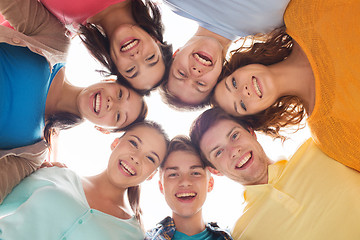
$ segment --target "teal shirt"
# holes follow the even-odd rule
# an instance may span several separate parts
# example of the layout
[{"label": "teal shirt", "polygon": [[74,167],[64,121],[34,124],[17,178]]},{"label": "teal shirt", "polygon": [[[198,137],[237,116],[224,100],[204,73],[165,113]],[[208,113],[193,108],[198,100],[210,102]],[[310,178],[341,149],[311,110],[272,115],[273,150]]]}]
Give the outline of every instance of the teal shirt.
[{"label": "teal shirt", "polygon": [[175,232],[174,237],[171,239],[174,240],[222,240],[224,239],[223,236],[219,235],[215,235],[212,231],[211,233],[208,229],[206,229],[200,233],[197,234],[192,236],[189,236],[183,233],[176,231]]},{"label": "teal shirt", "polygon": [[83,239],[90,240],[106,239],[127,240],[140,240],[144,239],[144,234],[141,229],[138,222],[134,217],[126,220],[120,219],[91,208],[87,202],[80,178],[73,172],[66,168],[61,168],[54,167],[41,169],[32,174],[15,187],[12,192],[8,195],[0,206],[0,239],[5,240],[20,240],[24,239],[49,240],[61,239],[65,240],[79,240]]}]

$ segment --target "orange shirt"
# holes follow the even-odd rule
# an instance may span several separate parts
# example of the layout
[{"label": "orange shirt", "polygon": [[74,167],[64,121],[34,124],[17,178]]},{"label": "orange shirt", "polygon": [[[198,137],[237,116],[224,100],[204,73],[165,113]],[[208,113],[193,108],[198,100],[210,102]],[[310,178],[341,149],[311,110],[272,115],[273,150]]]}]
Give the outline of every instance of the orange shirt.
[{"label": "orange shirt", "polygon": [[306,54],[311,65],[315,77],[316,97],[314,110],[308,119],[308,123],[314,140],[321,150],[329,156],[345,165],[360,171],[360,49],[359,45],[360,33],[360,0],[354,0],[292,0],[289,4],[284,16],[287,31],[300,45]]}]

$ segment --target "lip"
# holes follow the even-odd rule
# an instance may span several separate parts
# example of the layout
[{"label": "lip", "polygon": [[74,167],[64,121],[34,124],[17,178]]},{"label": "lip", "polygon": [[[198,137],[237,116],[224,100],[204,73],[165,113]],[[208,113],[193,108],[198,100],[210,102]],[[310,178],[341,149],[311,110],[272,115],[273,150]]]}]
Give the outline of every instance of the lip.
[{"label": "lip", "polygon": [[[100,90],[95,92],[90,96],[89,101],[89,107],[94,114],[99,115],[101,111],[102,99],[102,95]],[[98,106],[98,110],[99,109],[97,113],[95,110],[96,104],[97,102]],[[96,98],[98,95],[98,101],[96,102]]]},{"label": "lip", "polygon": [[121,173],[127,177],[137,176],[135,175],[137,175],[136,171],[129,163],[124,160],[119,160],[118,163],[118,167]]},{"label": "lip", "polygon": [[[263,89],[261,83],[258,78],[257,78],[254,76],[252,76],[251,81],[251,83],[254,94],[260,98],[264,97],[263,96]],[[255,85],[255,83],[258,87],[258,91],[257,88]]]},{"label": "lip", "polygon": [[[187,191],[180,191],[175,193],[174,195],[176,199],[180,202],[185,203],[193,203],[191,202],[195,201],[196,197],[197,197],[197,193],[193,191],[189,191],[191,190]],[[179,197],[179,196],[183,196],[184,197]]]},{"label": "lip", "polygon": [[203,51],[199,51],[192,54],[192,55],[195,59],[197,62],[206,67],[210,67],[214,65],[213,58],[211,55]]},{"label": "lip", "polygon": [[[124,53],[127,52],[128,52],[135,48],[139,45],[141,40],[134,37],[129,37],[120,42],[120,52]],[[123,50],[124,47],[126,47],[126,50]]]},{"label": "lip", "polygon": [[[252,164],[253,160],[253,155],[252,151],[250,151],[242,155],[236,163],[235,168],[237,170],[244,170],[248,168]],[[241,165],[241,167],[238,167],[238,165]],[[247,161],[243,163],[242,162],[242,161]]]}]

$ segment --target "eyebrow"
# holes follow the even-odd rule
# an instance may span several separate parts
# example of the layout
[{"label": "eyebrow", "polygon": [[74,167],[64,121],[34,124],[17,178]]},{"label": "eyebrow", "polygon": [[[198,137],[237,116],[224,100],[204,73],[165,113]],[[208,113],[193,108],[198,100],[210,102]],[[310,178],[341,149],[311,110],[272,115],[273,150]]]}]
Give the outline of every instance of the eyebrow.
[{"label": "eyebrow", "polygon": [[[143,144],[142,140],[137,136],[135,135],[129,135],[133,137],[134,137],[142,144]],[[155,155],[158,159],[159,162],[160,160],[160,158],[156,152],[152,151],[150,152]]]},{"label": "eyebrow", "polygon": [[[227,134],[226,137],[229,137],[233,131],[236,127],[237,126],[233,127]],[[210,154],[220,146],[218,145],[216,145],[215,147],[210,150],[209,155],[212,155]]]}]

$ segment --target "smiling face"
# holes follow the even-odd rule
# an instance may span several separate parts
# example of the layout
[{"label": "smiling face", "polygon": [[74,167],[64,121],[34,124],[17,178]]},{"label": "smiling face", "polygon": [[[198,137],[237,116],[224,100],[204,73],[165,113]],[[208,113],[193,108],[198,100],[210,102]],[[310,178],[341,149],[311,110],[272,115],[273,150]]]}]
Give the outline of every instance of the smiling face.
[{"label": "smiling face", "polygon": [[120,138],[116,142],[108,164],[107,172],[110,180],[117,186],[127,188],[131,186],[135,186],[146,180],[157,168],[164,159],[166,152],[166,143],[164,137],[156,129],[146,126],[138,126],[128,131]]},{"label": "smiling face", "polygon": [[218,105],[228,113],[235,116],[251,115],[262,111],[271,106],[276,100],[278,98],[276,89],[274,85],[274,81],[275,77],[266,66],[258,64],[251,64],[238,69],[230,75],[219,82],[215,89],[214,98]]},{"label": "smiling face", "polygon": [[165,71],[165,67],[160,48],[156,42],[148,33],[138,26],[128,24],[124,24],[117,28],[110,38],[110,54],[112,59],[117,67],[119,72],[135,89],[142,90],[149,90],[161,80]]},{"label": "smiling face", "polygon": [[199,156],[186,151],[173,151],[168,157],[162,169],[159,184],[161,191],[164,195],[167,203],[172,210],[174,217],[184,217],[186,218],[191,217],[197,214],[201,214],[202,207],[206,199],[207,193],[212,190],[213,184],[213,180],[208,170],[203,168]]},{"label": "smiling face", "polygon": [[197,104],[202,102],[208,96],[215,85],[219,76],[220,75],[224,59],[222,54],[223,48],[219,42],[213,38],[201,36],[194,36],[181,48],[179,50],[175,56],[171,67],[168,82],[168,91],[173,95],[179,98],[183,102],[191,104]]},{"label": "smiling face", "polygon": [[250,133],[237,123],[230,120],[220,120],[204,134],[200,142],[200,146],[201,150],[205,156],[216,168],[222,174],[243,185],[248,185],[263,184],[267,183],[268,170],[268,166],[270,162],[263,149],[256,139],[255,135]]},{"label": "smiling face", "polygon": [[132,90],[125,87],[115,82],[105,81],[90,86],[83,89],[78,96],[77,101],[78,108],[81,116],[93,123],[108,128],[121,128],[126,126],[133,122],[139,115],[143,104],[141,96]]}]

